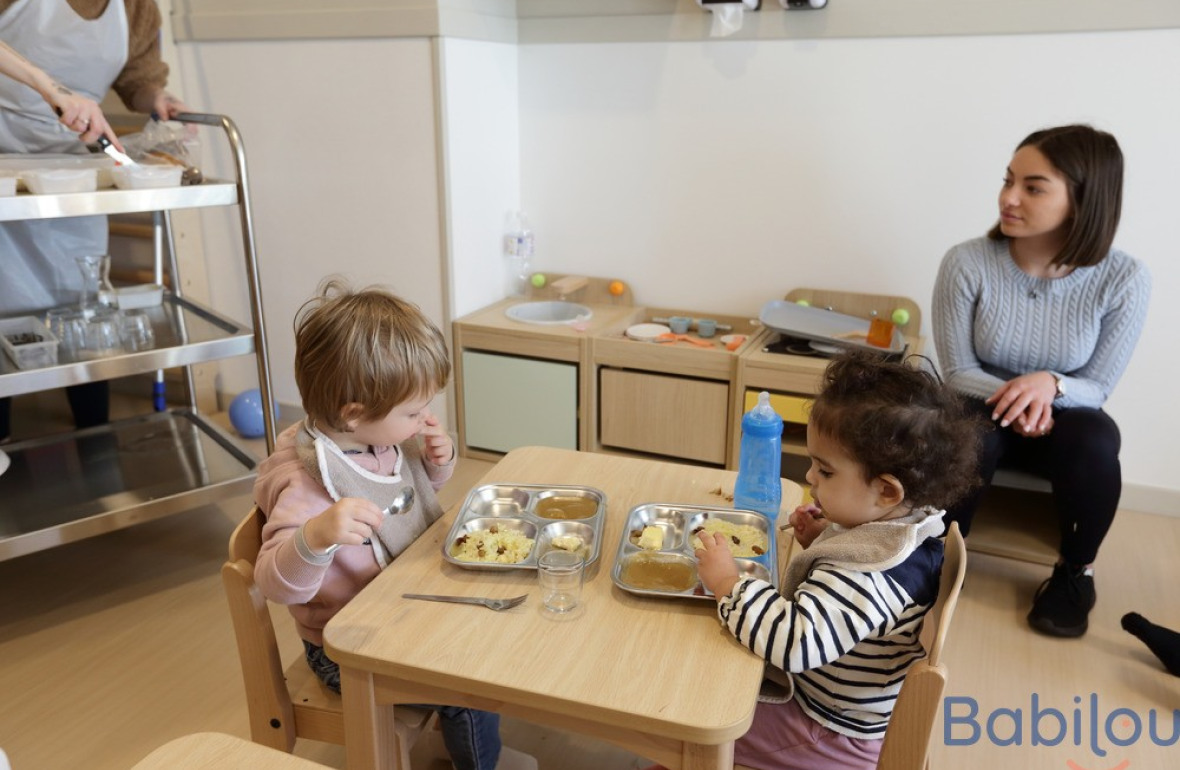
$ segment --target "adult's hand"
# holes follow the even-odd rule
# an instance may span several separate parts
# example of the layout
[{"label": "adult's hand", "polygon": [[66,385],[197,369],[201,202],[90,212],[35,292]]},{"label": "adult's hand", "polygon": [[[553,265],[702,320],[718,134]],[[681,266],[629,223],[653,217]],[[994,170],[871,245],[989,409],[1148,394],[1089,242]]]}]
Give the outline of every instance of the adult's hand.
[{"label": "adult's hand", "polygon": [[165,90],[161,89],[155,95],[152,101],[151,108],[151,112],[161,120],[171,120],[181,113],[190,111],[188,107],[177,97]]},{"label": "adult's hand", "polygon": [[1043,435],[1052,427],[1052,403],[1056,395],[1056,381],[1053,375],[1045,370],[1019,376],[1003,384],[984,402],[993,406],[992,419],[999,421],[1001,427],[1010,427],[1023,435]]},{"label": "adult's hand", "polygon": [[1023,422],[1019,420],[1011,425],[1011,429],[1023,436],[1033,438],[1041,437],[1051,434],[1054,423],[1052,416],[1050,416],[1047,424],[1042,423],[1043,427],[1035,427],[1025,428]]},{"label": "adult's hand", "polygon": [[45,97],[59,117],[60,122],[69,129],[78,133],[81,141],[88,144],[94,142],[101,136],[105,136],[121,151],[125,150],[103,113],[100,106],[93,100],[77,94],[65,87],[56,85]]},{"label": "adult's hand", "polygon": [[79,95],[60,83],[5,42],[0,40],[0,73],[34,89],[58,116],[63,125],[80,134],[80,139],[87,143],[92,142],[104,135],[122,151],[122,146],[103,114],[98,104],[89,98]]}]

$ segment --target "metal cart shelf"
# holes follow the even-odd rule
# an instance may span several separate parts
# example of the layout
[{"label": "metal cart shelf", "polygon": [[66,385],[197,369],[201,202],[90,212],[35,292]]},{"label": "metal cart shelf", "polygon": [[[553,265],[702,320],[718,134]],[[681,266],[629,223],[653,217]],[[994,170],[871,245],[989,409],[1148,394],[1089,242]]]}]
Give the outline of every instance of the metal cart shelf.
[{"label": "metal cart shelf", "polygon": [[[256,470],[255,456],[238,446],[232,437],[198,413],[190,365],[252,354],[256,361],[263,404],[273,402],[243,145],[234,123],[226,116],[185,113],[178,120],[223,129],[235,157],[237,181],[207,181],[199,185],[151,190],[115,190],[55,195],[24,194],[0,199],[0,221],[153,212],[156,283],[163,283],[166,249],[174,290],[165,294],[163,305],[148,309],[156,341],[153,349],[79,362],[59,356],[58,365],[22,371],[0,353],[0,398],[70,385],[154,372],[162,383],[162,369],[184,368],[189,406],[164,409],[160,402],[156,412],[89,429],[25,440],[2,447],[12,464],[0,478],[0,561],[186,510],[250,489]],[[171,245],[171,210],[234,205],[239,208],[246,276],[250,295],[252,329],[182,296],[175,252]],[[273,450],[275,434],[274,414],[263,410],[267,451]]]}]

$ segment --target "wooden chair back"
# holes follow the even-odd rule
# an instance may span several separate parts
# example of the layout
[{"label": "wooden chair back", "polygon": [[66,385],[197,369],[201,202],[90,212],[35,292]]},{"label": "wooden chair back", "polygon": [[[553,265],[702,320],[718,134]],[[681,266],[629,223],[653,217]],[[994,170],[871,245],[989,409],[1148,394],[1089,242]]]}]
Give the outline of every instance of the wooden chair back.
[{"label": "wooden chair back", "polygon": [[906,675],[887,730],[878,763],[878,770],[924,770],[929,767],[929,745],[947,679],[947,670],[941,658],[965,575],[967,559],[965,542],[956,523],[952,523],[947,532],[938,598],[924,620],[921,637],[927,656],[913,664]]},{"label": "wooden chair back", "polygon": [[[231,534],[229,545],[229,557],[221,572],[235,632],[248,705],[251,738],[254,742],[291,753],[297,737],[344,745],[344,729],[341,698],[322,684],[310,670],[301,656],[284,671],[268,603],[254,580],[254,565],[261,547],[265,516],[256,505]],[[400,769],[409,770],[409,748],[433,716],[431,711],[398,707],[395,730],[399,743]]]}]

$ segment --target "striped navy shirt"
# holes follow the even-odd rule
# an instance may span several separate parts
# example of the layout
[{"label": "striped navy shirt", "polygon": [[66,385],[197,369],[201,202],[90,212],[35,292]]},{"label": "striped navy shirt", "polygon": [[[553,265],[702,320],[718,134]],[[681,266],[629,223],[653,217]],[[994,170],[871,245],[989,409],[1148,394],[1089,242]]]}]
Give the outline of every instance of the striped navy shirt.
[{"label": "striped navy shirt", "polygon": [[719,605],[720,618],[740,642],[772,665],[793,675],[796,702],[811,718],[837,732],[856,738],[882,739],[905,674],[911,664],[925,655],[919,640],[922,620],[936,599],[943,552],[941,539],[928,538],[903,562],[885,572],[862,572],[818,562],[789,600],[763,580],[743,578]]}]

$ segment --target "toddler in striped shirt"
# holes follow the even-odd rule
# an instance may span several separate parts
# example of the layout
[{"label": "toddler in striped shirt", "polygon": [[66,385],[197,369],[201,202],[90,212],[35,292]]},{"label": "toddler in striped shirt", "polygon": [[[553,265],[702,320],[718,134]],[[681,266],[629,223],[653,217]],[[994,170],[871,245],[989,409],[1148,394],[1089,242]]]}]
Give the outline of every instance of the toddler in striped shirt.
[{"label": "toddler in striped shirt", "polygon": [[803,550],[791,560],[778,587],[756,578],[741,577],[724,539],[705,535],[697,555],[702,583],[717,597],[720,619],[737,640],[767,662],[768,678],[778,683],[777,696],[760,697],[751,729],[735,745],[735,763],[765,770],[870,770],[875,767],[894,703],[909,665],[924,655],[919,639],[922,620],[937,596],[942,556],[943,509],[967,491],[973,478],[977,452],[977,420],[931,370],[885,360],[873,353],[853,351],[832,360],[809,416],[806,445],[812,462],[806,476],[815,503],[795,510],[790,519]]}]

